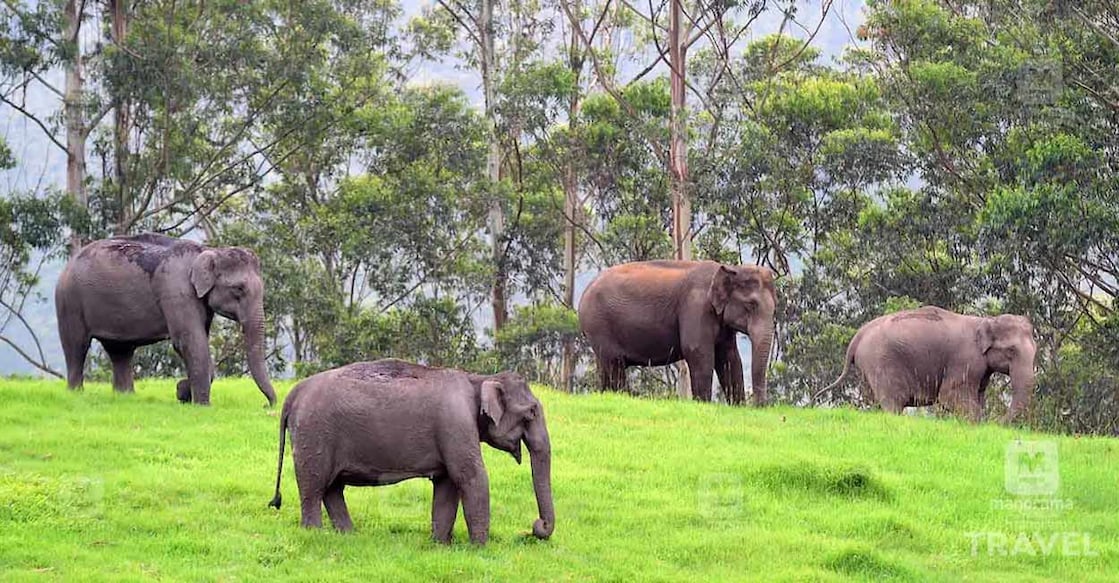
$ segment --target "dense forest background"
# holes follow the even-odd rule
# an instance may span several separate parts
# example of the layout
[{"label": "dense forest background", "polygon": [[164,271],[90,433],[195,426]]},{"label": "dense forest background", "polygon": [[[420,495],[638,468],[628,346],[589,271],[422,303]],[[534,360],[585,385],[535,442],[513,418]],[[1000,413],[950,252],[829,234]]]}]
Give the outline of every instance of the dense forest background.
[{"label": "dense forest background", "polygon": [[[392,0],[124,0],[6,0],[0,10],[0,106],[8,125],[0,156],[8,181],[0,197],[0,346],[44,374],[57,374],[50,293],[57,268],[80,242],[114,234],[150,231],[255,249],[264,265],[275,371],[303,374],[355,360],[392,356],[477,369],[511,368],[566,390],[586,390],[595,377],[572,310],[586,281],[603,267],[630,260],[683,257],[768,265],[779,274],[780,312],[770,391],[777,400],[797,404],[839,375],[846,343],[862,323],[889,311],[930,303],[977,315],[1010,312],[1030,316],[1039,334],[1039,387],[1027,422],[1043,430],[1119,434],[1119,49],[1119,4],[1109,0],[872,0],[856,12],[822,2],[671,0],[444,0],[406,8]],[[239,333],[219,325],[213,352],[223,375],[245,370]],[[157,345],[138,355],[142,374],[182,375],[169,346]],[[636,373],[638,393],[672,394],[674,372]],[[818,32],[840,23],[849,42],[843,51],[824,50]],[[66,170],[55,180],[29,141],[60,155]],[[832,401],[869,404],[854,381]],[[1005,405],[997,389],[988,393],[992,415]]]}]

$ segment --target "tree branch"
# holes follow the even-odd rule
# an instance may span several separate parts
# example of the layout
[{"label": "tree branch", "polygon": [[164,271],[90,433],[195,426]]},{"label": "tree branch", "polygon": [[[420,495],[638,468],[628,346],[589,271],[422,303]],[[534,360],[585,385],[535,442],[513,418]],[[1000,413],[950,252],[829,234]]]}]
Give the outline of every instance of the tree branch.
[{"label": "tree branch", "polygon": [[663,32],[667,32],[667,29],[661,25],[656,20],[656,16],[661,10],[654,10],[650,0],[650,15],[647,16],[626,0],[620,0],[621,4],[631,11],[634,14],[638,16],[651,26],[654,30],[654,35],[658,28]]},{"label": "tree branch", "polygon": [[40,343],[35,332],[20,312],[20,311],[1,299],[0,300],[0,305],[6,309],[19,320],[29,333],[37,349],[41,362],[45,362],[45,357]]},{"label": "tree branch", "polygon": [[[443,0],[437,0],[438,4],[448,13],[471,38],[471,40],[479,47],[483,46],[479,37],[470,26],[469,27],[463,19],[448,3]],[[470,18],[477,25],[477,21],[467,13],[467,18]]]},{"label": "tree branch", "polygon": [[784,69],[788,65],[799,58],[804,52],[817,35],[833,4],[833,0],[826,0],[822,6],[822,12],[815,28],[794,55],[793,55],[777,66],[774,72],[778,72]]},{"label": "tree branch", "polygon": [[7,344],[20,356],[33,366],[42,371],[58,378],[65,378],[64,375],[51,367],[46,362],[37,361],[25,352],[9,338],[0,333],[0,340]]},{"label": "tree branch", "polygon": [[24,108],[7,98],[6,96],[0,95],[0,100],[33,121],[46,135],[50,141],[65,153],[67,152],[67,148],[56,138],[48,127],[39,119],[33,114]]},{"label": "tree branch", "polygon": [[[560,3],[574,30],[587,50],[590,57],[597,78],[603,87],[622,107],[632,119],[638,120],[638,116],[632,105],[614,85],[604,70],[598,57],[585,33],[577,16],[573,13],[567,0],[561,0]],[[646,135],[646,139],[651,143],[659,160],[663,163],[667,163],[667,151],[655,137]]]}]

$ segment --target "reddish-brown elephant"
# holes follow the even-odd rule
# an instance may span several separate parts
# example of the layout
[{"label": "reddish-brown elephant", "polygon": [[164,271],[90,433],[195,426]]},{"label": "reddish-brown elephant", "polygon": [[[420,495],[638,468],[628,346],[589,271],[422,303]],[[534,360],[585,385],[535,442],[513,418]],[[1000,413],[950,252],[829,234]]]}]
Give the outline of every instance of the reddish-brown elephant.
[{"label": "reddish-brown elephant", "polygon": [[773,271],[761,266],[729,266],[710,261],[649,261],[623,264],[605,270],[595,279],[582,296],[579,306],[579,323],[596,356],[601,383],[605,388],[622,389],[626,385],[625,369],[630,366],[659,366],[685,360],[690,371],[692,394],[699,400],[711,401],[713,372],[717,376],[728,402],[738,404],[744,400],[743,368],[736,341],[736,334],[742,332],[750,337],[752,346],[751,373],[754,404],[763,405],[767,402],[766,372],[774,333],[774,316],[777,301]]},{"label": "reddish-brown elephant", "polygon": [[992,373],[1010,375],[1013,396],[1005,421],[1012,421],[1028,408],[1035,385],[1035,364],[1036,346],[1032,324],[1028,318],[1010,314],[993,317],[981,317],[958,314],[938,307],[927,306],[919,309],[898,312],[880,317],[862,326],[849,344],[843,372],[836,381],[813,395],[813,401],[838,386],[847,374],[852,363],[862,372],[875,398],[885,410],[898,413],[908,406],[928,406],[939,403],[974,421],[982,416],[986,390]]}]

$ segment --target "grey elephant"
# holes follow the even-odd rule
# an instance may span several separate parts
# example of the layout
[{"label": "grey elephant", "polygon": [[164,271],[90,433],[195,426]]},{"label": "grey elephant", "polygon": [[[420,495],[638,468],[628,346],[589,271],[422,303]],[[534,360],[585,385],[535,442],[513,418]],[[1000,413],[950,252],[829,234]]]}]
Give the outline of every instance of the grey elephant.
[{"label": "grey elephant", "polygon": [[472,543],[485,544],[489,536],[490,500],[488,476],[479,444],[483,442],[510,454],[520,463],[522,441],[529,451],[539,517],[533,525],[533,535],[544,540],[552,534],[556,522],[551,489],[551,447],[542,407],[523,379],[514,374],[477,375],[451,369],[434,368],[392,359],[352,364],[313,375],[297,384],[285,399],[280,419],[279,450],[275,496],[269,505],[281,507],[280,479],[282,474],[286,431],[290,431],[297,484],[301,501],[301,526],[321,528],[323,504],[336,530],[349,531],[353,526],[343,495],[344,487],[388,485],[412,478],[427,478],[433,482],[432,537],[437,541],[449,544],[460,500]]},{"label": "grey elephant", "polygon": [[622,389],[626,385],[625,369],[630,366],[658,366],[686,360],[690,373],[692,394],[699,400],[712,400],[712,376],[717,375],[729,403],[741,403],[745,396],[743,368],[736,341],[737,332],[748,334],[752,344],[751,374],[754,404],[765,405],[767,398],[766,372],[774,333],[774,317],[777,300],[773,271],[761,266],[729,266],[710,261],[645,261],[614,266],[601,273],[584,292],[578,308],[579,323],[595,354],[603,388]]},{"label": "grey elephant", "polygon": [[849,344],[842,374],[836,381],[813,395],[813,401],[841,384],[852,363],[862,372],[875,398],[885,410],[898,413],[908,406],[928,406],[939,403],[972,420],[982,418],[986,390],[992,373],[1008,374],[1011,380],[1012,400],[1004,421],[1012,421],[1028,408],[1035,385],[1034,361],[1037,349],[1032,324],[1027,317],[1006,314],[995,317],[980,317],[958,314],[933,305],[880,317],[862,326]]},{"label": "grey elephant", "polygon": [[98,339],[113,364],[113,389],[124,393],[133,391],[132,357],[137,347],[169,339],[188,369],[188,378],[177,385],[178,400],[208,406],[214,369],[209,348],[210,327],[215,313],[239,322],[243,330],[250,373],[271,407],[276,397],[268,375],[264,351],[264,289],[258,257],[246,248],[205,247],[199,243],[153,234],[107,238],[86,245],[67,263],[56,285],[55,299],[59,333],[67,366],[68,386],[72,389],[82,388],[85,362],[92,338]]}]

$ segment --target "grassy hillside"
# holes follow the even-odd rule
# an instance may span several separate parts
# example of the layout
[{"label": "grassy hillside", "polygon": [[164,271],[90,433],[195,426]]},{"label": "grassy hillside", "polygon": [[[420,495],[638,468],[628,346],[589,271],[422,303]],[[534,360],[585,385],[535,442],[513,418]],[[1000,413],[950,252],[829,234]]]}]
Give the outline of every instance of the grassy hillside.
[{"label": "grassy hillside", "polygon": [[[1119,442],[1100,438],[1058,438],[989,426],[841,410],[745,409],[608,395],[570,396],[538,388],[552,431],[557,528],[549,542],[526,538],[535,510],[528,466],[517,466],[508,455],[487,449],[493,508],[491,543],[483,549],[469,546],[460,514],[454,546],[444,547],[429,542],[430,483],[418,479],[391,487],[347,489],[356,531],[350,535],[300,530],[296,488],[289,460],[284,477],[285,506],[279,511],[268,508],[275,468],[277,419],[249,380],[218,381],[209,410],[174,403],[172,381],[141,381],[135,396],[117,397],[104,385],[90,385],[83,394],[67,393],[61,382],[0,380],[0,581],[54,579],[277,580],[377,579],[382,580],[838,580],[858,579],[1023,581],[1112,579],[1119,570]],[[1045,474],[1045,460],[1007,470],[1006,451],[1017,439],[1055,442],[1060,490],[1032,502],[1006,491],[1008,470],[1019,480]]]}]

